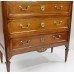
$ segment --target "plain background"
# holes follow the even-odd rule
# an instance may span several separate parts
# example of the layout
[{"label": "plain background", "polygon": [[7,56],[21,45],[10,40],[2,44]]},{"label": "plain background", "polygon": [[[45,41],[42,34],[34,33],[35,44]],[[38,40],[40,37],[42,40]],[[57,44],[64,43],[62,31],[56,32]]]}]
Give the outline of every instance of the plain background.
[{"label": "plain background", "polygon": [[[52,54],[51,55],[50,50],[47,50],[47,51],[40,54],[36,52],[32,52],[23,54],[19,56],[20,55],[15,56],[11,59],[12,63],[11,64],[11,71],[29,71],[27,72],[32,71],[38,71],[36,72],[41,71],[48,71],[46,72],[51,71],[55,71],[53,72],[57,71],[61,71],[65,72],[66,71],[71,71],[69,72],[73,71],[74,73],[74,63],[73,58],[74,60],[74,53],[73,55],[74,51],[74,19],[73,21],[74,17],[72,17],[71,33],[70,44],[70,50],[69,57],[67,58],[69,58],[67,63],[66,64],[63,62],[64,58],[64,53],[63,52],[65,51],[60,49],[64,49],[64,47],[58,47],[54,49],[58,49],[53,51],[55,52]],[[2,22],[2,18],[1,15],[2,17],[1,8],[1,1],[0,3],[0,41],[4,46],[3,28]],[[0,71],[6,71],[6,69],[5,64],[0,64],[1,68]],[[72,16],[74,16],[74,3],[73,6],[73,12]],[[58,50],[59,48],[60,50]]]}]

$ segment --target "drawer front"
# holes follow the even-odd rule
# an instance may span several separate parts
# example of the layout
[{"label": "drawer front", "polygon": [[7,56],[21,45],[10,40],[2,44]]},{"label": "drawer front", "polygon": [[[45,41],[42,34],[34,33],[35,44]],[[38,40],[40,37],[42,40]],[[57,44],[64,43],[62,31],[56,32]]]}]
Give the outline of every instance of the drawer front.
[{"label": "drawer front", "polygon": [[52,2],[7,2],[8,12],[10,14],[21,14],[28,13],[26,14],[31,13],[69,13],[70,11],[70,6],[71,2],[61,2],[63,1],[57,2],[59,1],[55,2],[54,1]]},{"label": "drawer front", "polygon": [[18,49],[23,48],[28,48],[35,47],[43,45],[51,44],[52,43],[56,43],[60,42],[67,41],[67,33],[56,33],[58,34],[54,34],[44,35],[31,37],[25,38],[27,37],[23,38],[19,38],[13,39],[11,41],[11,48],[13,49],[15,49],[20,48]]},{"label": "drawer front", "polygon": [[9,25],[8,23],[8,28],[10,33],[16,33],[16,32],[20,33],[23,32],[21,33],[25,32],[26,34],[26,32],[30,33],[31,32],[35,32],[41,30],[49,30],[47,31],[58,29],[63,29],[61,30],[66,29],[68,29],[69,23],[69,18],[65,17],[66,18],[62,17],[59,17],[61,18],[34,18],[24,19],[14,20],[10,20]]}]

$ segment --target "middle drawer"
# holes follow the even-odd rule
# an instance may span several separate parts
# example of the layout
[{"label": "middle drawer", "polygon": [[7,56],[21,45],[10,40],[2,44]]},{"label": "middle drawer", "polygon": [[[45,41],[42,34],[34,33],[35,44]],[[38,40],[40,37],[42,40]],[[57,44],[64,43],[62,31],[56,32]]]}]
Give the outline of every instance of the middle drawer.
[{"label": "middle drawer", "polygon": [[35,31],[44,30],[49,30],[47,31],[51,30],[60,29],[58,30],[63,29],[68,29],[69,23],[69,18],[67,17],[59,17],[55,18],[56,17],[52,18],[31,18],[21,19],[9,20],[8,27],[10,33],[17,33],[18,32],[19,33],[24,32],[28,32],[26,31],[30,32],[34,31],[33,32]]}]

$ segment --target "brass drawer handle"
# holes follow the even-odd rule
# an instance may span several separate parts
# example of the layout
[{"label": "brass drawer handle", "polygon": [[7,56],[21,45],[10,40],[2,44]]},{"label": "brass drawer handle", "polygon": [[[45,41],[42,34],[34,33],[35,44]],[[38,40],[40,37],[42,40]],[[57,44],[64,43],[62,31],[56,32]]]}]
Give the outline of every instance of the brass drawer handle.
[{"label": "brass drawer handle", "polygon": [[23,44],[23,41],[20,41],[21,44]]},{"label": "brass drawer handle", "polygon": [[54,21],[54,24],[58,26],[58,25],[62,25],[61,24],[63,21],[56,20],[58,21]]},{"label": "brass drawer handle", "polygon": [[26,44],[29,44],[30,40],[28,40],[27,39]]},{"label": "brass drawer handle", "polygon": [[41,27],[44,28],[45,27],[45,23],[43,22],[41,22]]},{"label": "brass drawer handle", "polygon": [[24,8],[21,6],[18,7],[23,11],[25,11],[29,9],[31,7],[29,6],[25,6],[25,8]]},{"label": "brass drawer handle", "polygon": [[54,7],[56,10],[60,10],[64,7],[63,6],[59,6],[55,5]]},{"label": "brass drawer handle", "polygon": [[54,35],[53,38],[55,40],[57,40],[61,38],[61,35]]},{"label": "brass drawer handle", "polygon": [[45,42],[45,38],[43,37],[41,37],[40,40],[40,42],[43,42],[41,43]]},{"label": "brass drawer handle", "polygon": [[20,24],[20,28],[23,29],[28,29],[30,25],[30,24],[29,22],[26,26],[25,28],[22,24]]},{"label": "brass drawer handle", "polygon": [[22,45],[29,44],[30,40],[27,40],[25,44],[23,41],[20,41],[20,42]]},{"label": "brass drawer handle", "polygon": [[41,10],[44,11],[45,9],[45,5],[41,5]]}]

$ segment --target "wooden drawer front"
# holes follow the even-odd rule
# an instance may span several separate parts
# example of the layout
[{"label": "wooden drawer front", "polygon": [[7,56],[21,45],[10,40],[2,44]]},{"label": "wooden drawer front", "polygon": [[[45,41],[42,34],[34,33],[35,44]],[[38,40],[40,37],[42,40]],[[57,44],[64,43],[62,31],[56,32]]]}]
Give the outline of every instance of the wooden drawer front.
[{"label": "wooden drawer front", "polygon": [[63,28],[61,29],[68,29],[69,18],[64,17],[66,18],[62,17],[64,18],[61,17],[59,18],[35,18],[23,19],[15,20],[11,20],[8,25],[9,29],[10,34],[11,33],[20,32],[33,32],[31,31],[35,32],[34,31],[44,30],[48,30],[49,31],[50,30],[59,29]]},{"label": "wooden drawer front", "polygon": [[58,42],[67,41],[67,33],[56,33],[58,34],[54,34],[44,35],[38,36],[26,38],[22,38],[12,39],[11,42],[11,48],[14,49],[20,48],[18,49],[23,48],[29,48],[38,46],[52,43]]},{"label": "wooden drawer front", "polygon": [[28,13],[26,14],[31,13],[66,13],[70,12],[70,6],[71,2],[63,2],[59,1],[61,2],[7,2],[8,12],[10,14],[21,14]]}]

